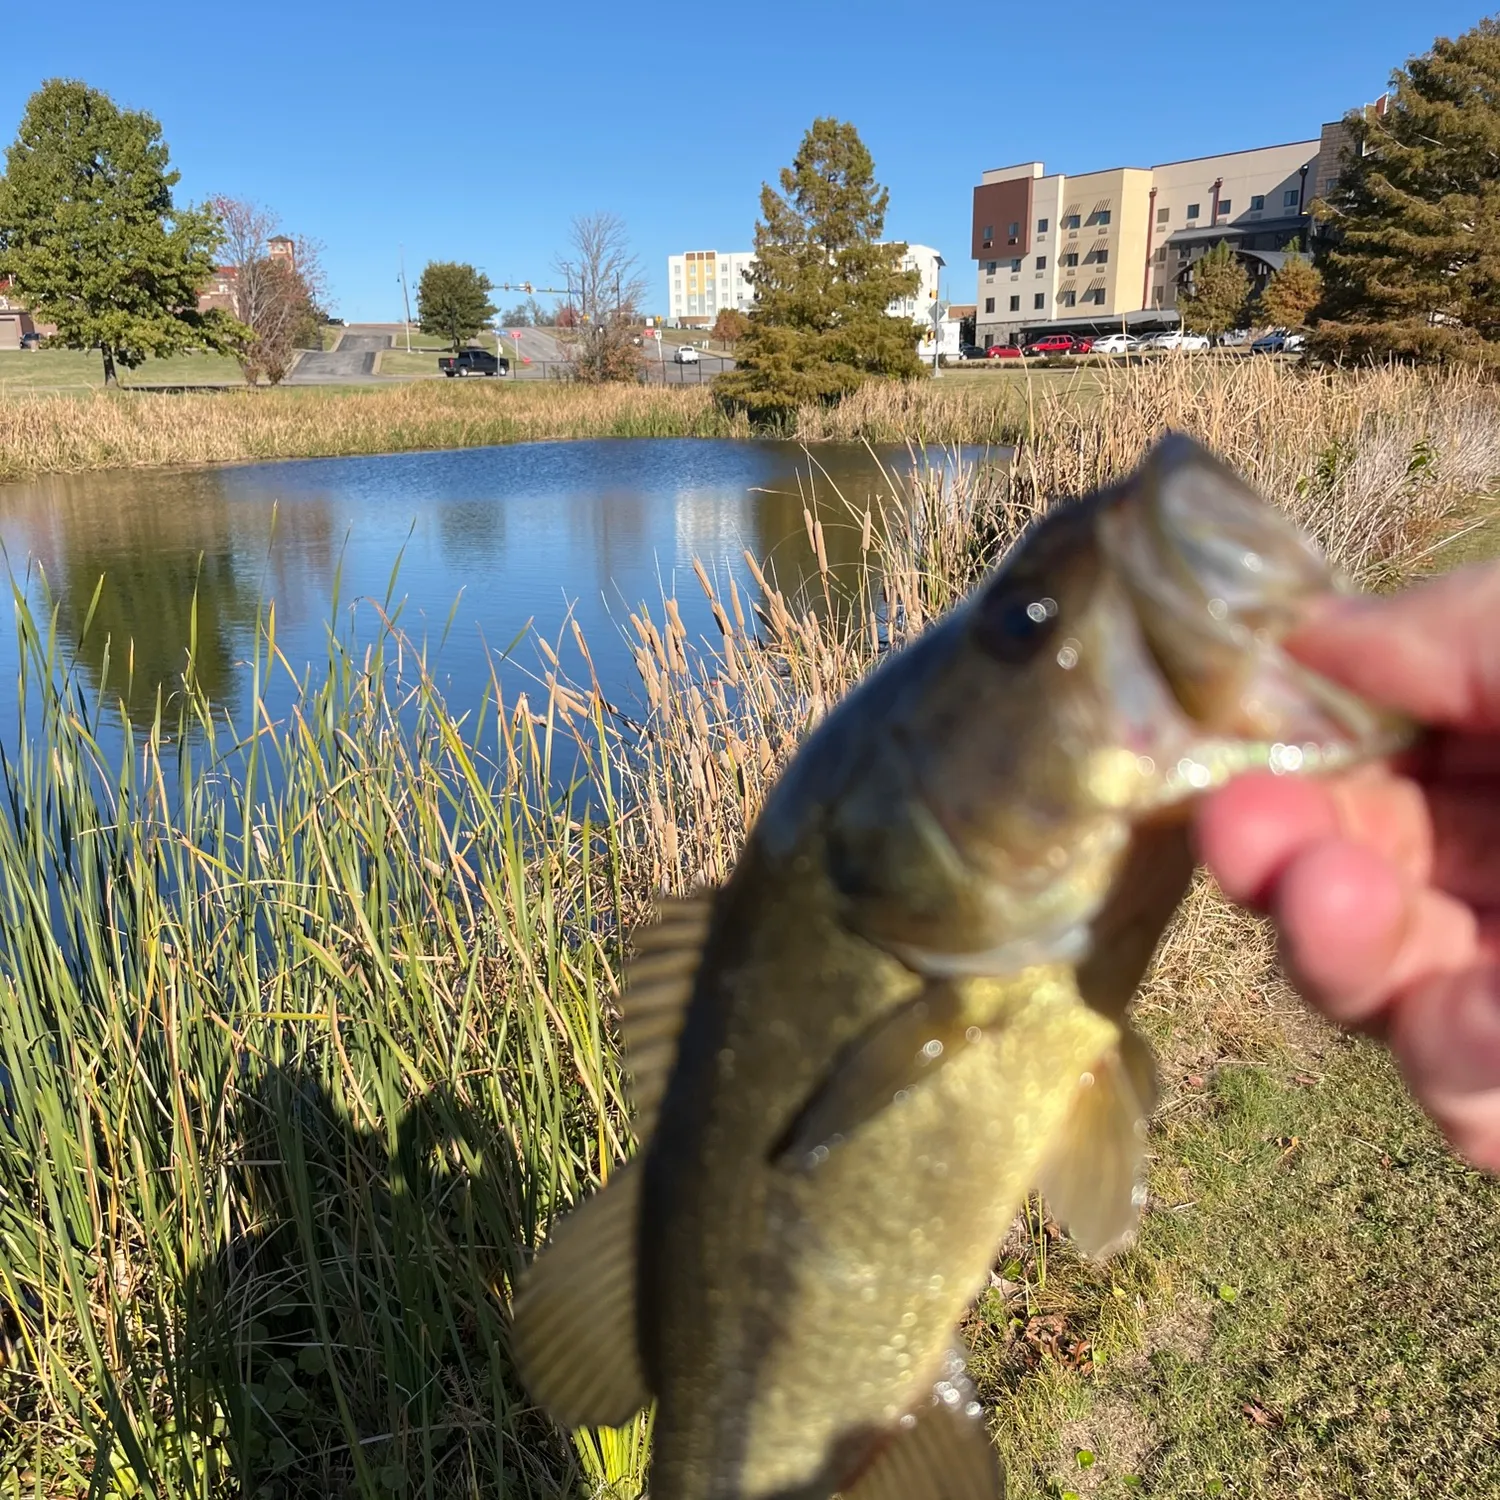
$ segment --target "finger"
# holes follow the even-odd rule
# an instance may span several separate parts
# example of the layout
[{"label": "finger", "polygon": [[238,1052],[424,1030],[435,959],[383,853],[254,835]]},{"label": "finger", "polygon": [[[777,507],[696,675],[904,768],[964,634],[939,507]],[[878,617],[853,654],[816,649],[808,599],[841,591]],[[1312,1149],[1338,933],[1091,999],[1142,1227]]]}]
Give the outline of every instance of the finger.
[{"label": "finger", "polygon": [[1383,766],[1370,766],[1327,780],[1251,775],[1237,779],[1205,801],[1197,817],[1199,853],[1230,898],[1263,909],[1276,878],[1299,851],[1337,832],[1364,844],[1389,861],[1415,885],[1427,882],[1432,868],[1432,829],[1422,789],[1407,778],[1396,776]]},{"label": "finger", "polygon": [[1342,599],[1322,609],[1286,641],[1289,649],[1308,665],[1378,703],[1403,711],[1426,723],[1486,733],[1500,731],[1500,563],[1462,569],[1391,597]]},{"label": "finger", "polygon": [[1411,1089],[1459,1152],[1480,1168],[1500,1173],[1500,964],[1491,964],[1454,975],[1441,976],[1413,989],[1391,1010],[1388,1039]]},{"label": "finger", "polygon": [[1270,907],[1280,929],[1284,963],[1297,988],[1332,1019],[1346,1025],[1378,1027],[1388,1002],[1409,986],[1474,964],[1478,954],[1476,917],[1467,906],[1442,893],[1413,885],[1397,868],[1373,850],[1338,836],[1319,841],[1294,856],[1275,884]]},{"label": "finger", "polygon": [[1432,870],[1432,882],[1455,896],[1482,908],[1500,909],[1500,787],[1478,789],[1462,786],[1430,788],[1428,798],[1434,848]]},{"label": "finger", "polygon": [[1205,800],[1198,812],[1196,827],[1199,854],[1229,898],[1264,910],[1274,882],[1294,855],[1309,844],[1338,832],[1338,810],[1325,784],[1304,779],[1258,774],[1238,778]]}]

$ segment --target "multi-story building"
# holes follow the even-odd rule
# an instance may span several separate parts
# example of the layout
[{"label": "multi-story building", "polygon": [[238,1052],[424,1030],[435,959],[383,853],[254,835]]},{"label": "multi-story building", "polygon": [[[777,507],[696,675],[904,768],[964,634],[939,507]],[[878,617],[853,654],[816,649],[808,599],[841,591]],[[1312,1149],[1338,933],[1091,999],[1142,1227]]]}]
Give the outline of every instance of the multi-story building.
[{"label": "multi-story building", "polygon": [[1075,176],[1047,174],[1039,161],[984,172],[973,198],[972,253],[977,265],[976,333],[980,344],[1015,342],[1044,326],[1158,328],[1176,325],[1178,297],[1191,287],[1193,264],[1214,245],[1227,241],[1246,265],[1254,290],[1284,261],[1293,239],[1306,248],[1311,223],[1308,212],[1320,171],[1336,176],[1337,144],[1320,154],[1320,142],[1312,140],[1138,168],[1122,167]]},{"label": "multi-story building", "polygon": [[704,250],[670,256],[668,261],[669,321],[679,326],[710,327],[725,307],[747,312],[755,303],[754,287],[745,279],[745,273],[755,262],[754,252],[723,252]]},{"label": "multi-story building", "polygon": [[[756,304],[755,288],[744,275],[757,262],[753,252],[720,252],[709,250],[670,256],[668,263],[669,299],[669,322],[688,327],[710,327],[725,306],[747,312]],[[915,295],[893,301],[887,309],[891,316],[902,316],[925,325],[930,319],[929,307],[938,294],[940,270],[944,263],[940,253],[928,245],[908,244],[901,269],[918,271],[922,280]]]}]

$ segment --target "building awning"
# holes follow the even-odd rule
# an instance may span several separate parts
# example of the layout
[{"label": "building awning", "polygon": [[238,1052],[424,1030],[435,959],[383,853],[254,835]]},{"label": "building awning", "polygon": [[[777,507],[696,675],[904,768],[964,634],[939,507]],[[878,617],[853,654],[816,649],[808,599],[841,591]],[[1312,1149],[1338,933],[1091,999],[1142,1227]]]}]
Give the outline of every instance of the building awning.
[{"label": "building awning", "polygon": [[1186,245],[1223,240],[1233,242],[1249,235],[1287,231],[1305,231],[1308,225],[1308,217],[1303,215],[1268,219],[1223,222],[1215,226],[1188,227],[1178,230],[1166,237],[1165,243]]},{"label": "building awning", "polygon": [[1272,271],[1278,271],[1290,260],[1311,261],[1311,257],[1305,253],[1292,251],[1270,251],[1241,247],[1237,247],[1236,252],[1239,256],[1261,262]]}]

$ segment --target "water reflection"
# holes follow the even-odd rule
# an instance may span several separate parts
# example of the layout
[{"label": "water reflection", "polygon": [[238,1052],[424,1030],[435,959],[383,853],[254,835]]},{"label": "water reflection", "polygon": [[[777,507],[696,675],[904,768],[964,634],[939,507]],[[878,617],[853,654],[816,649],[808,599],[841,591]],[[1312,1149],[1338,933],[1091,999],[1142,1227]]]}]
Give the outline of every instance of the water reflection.
[{"label": "water reflection", "polygon": [[[361,637],[376,631],[362,599],[385,600],[399,559],[394,595],[405,630],[437,646],[437,673],[458,708],[475,699],[488,678],[486,651],[512,643],[530,625],[555,640],[571,612],[583,627],[605,690],[625,701],[636,696],[633,668],[619,629],[628,611],[676,591],[690,631],[708,633],[712,621],[690,568],[696,557],[715,575],[747,581],[743,552],[771,561],[780,585],[792,592],[817,569],[802,513],[816,493],[830,567],[846,572],[858,566],[860,531],[845,507],[890,504],[911,461],[905,453],[886,455],[890,473],[863,447],[818,448],[815,466],[799,446],[780,443],[635,439],[556,443],[176,472],[126,472],[60,477],[0,488],[0,536],[15,574],[41,567],[55,596],[63,639],[96,688],[105,681],[135,717],[150,713],[158,692],[174,693],[192,650],[200,684],[226,710],[243,712],[257,612],[274,602],[278,645],[296,671],[323,658],[335,586]],[[7,627],[0,645],[0,707],[14,698],[15,636]]]}]

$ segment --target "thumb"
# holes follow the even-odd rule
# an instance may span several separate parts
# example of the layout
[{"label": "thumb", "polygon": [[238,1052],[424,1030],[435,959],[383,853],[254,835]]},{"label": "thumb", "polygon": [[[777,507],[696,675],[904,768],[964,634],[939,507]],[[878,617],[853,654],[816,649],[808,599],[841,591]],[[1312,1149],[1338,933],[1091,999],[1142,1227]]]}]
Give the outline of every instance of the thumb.
[{"label": "thumb", "polygon": [[1500,562],[1466,568],[1392,596],[1340,599],[1320,611],[1287,640],[1288,649],[1310,667],[1382,705],[1404,712],[1429,725],[1481,732],[1500,731]]}]

